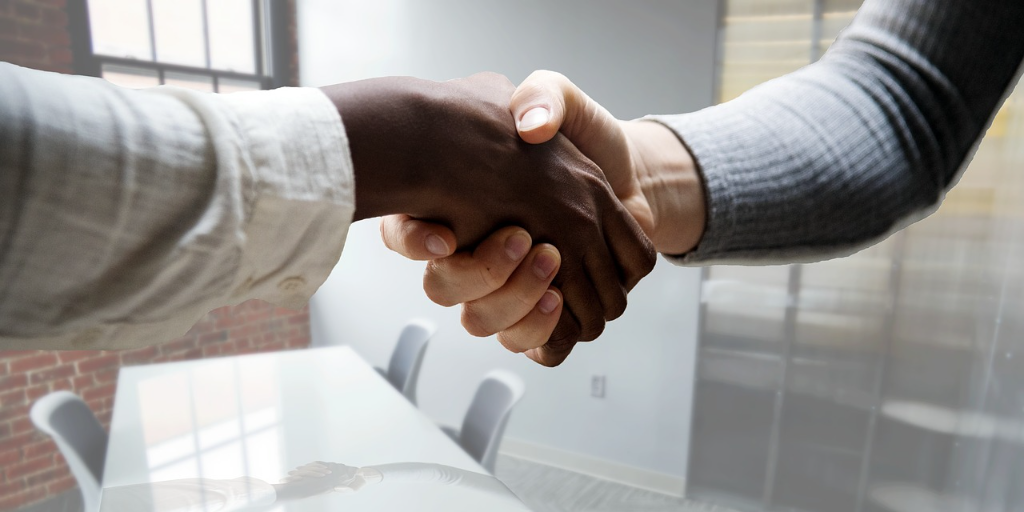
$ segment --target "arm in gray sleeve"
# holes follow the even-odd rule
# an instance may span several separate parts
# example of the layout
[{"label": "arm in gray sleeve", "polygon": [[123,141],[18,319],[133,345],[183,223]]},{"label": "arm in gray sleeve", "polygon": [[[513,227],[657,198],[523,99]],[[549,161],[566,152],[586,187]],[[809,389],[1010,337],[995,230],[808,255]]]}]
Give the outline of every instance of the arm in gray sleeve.
[{"label": "arm in gray sleeve", "polygon": [[1003,99],[1016,80],[1024,53],[1024,3],[1017,0],[867,0],[853,21],[819,62],[757,87],[733,101],[685,115],[653,117],[673,129],[695,157],[703,175],[707,196],[708,222],[701,242],[694,251],[679,258],[680,263],[810,261],[851,253],[931,213],[958,178]]}]

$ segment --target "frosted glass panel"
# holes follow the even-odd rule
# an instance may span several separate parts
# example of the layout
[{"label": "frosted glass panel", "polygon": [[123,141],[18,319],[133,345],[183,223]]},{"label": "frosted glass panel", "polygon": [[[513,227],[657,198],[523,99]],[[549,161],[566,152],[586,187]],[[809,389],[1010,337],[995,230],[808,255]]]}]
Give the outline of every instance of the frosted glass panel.
[{"label": "frosted glass panel", "polygon": [[148,15],[146,2],[141,0],[88,0],[89,17],[94,53],[108,56],[146,60],[151,60],[152,54],[149,33]]},{"label": "frosted glass panel", "polygon": [[254,26],[251,0],[207,0],[207,5],[211,60],[211,68],[246,73],[256,73],[254,47]]},{"label": "frosted glass panel", "polygon": [[154,26],[157,60],[161,62],[199,67],[206,67],[206,53],[201,0],[152,0],[154,12]]},{"label": "frosted glass panel", "polygon": [[[747,511],[829,512],[1024,511],[1024,355],[1024,163],[1024,87],[1018,87],[995,118],[969,168],[935,214],[872,247],[846,258],[789,267],[715,267],[707,271],[702,291],[702,325],[694,402],[694,422],[688,480],[690,494]],[[786,73],[790,64],[812,60],[829,46],[851,20],[860,0],[727,0],[726,5],[721,99],[727,100],[759,82]]]}]

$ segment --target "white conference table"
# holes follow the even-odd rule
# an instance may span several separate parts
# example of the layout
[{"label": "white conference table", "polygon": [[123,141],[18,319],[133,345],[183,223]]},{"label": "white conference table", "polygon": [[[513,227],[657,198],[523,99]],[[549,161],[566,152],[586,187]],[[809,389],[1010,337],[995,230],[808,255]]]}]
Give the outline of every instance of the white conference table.
[{"label": "white conference table", "polygon": [[[335,347],[123,368],[120,373],[102,485],[102,512],[134,512],[259,510],[268,512],[450,510],[529,510],[503,485],[495,479],[348,347]],[[408,478],[409,474],[384,472],[384,479],[353,492],[335,492],[284,502],[270,489],[293,469],[318,460],[350,466],[426,468],[419,478]],[[413,463],[402,466],[386,466],[395,463]]]}]

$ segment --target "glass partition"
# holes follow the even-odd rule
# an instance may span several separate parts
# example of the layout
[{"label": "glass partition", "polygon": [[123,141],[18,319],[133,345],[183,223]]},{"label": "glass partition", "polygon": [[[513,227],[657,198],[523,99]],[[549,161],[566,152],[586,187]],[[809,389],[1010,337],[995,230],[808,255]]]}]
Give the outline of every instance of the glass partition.
[{"label": "glass partition", "polygon": [[[688,481],[690,494],[747,510],[835,512],[1024,510],[1024,397],[1024,239],[1024,90],[1018,89],[999,112],[966,173],[934,215],[851,257],[804,265],[761,267],[713,267],[706,270],[702,290],[702,320]],[[775,1],[726,0],[723,21],[720,98],[728,101],[761,82],[801,67],[818,58],[854,16],[859,0]]]}]

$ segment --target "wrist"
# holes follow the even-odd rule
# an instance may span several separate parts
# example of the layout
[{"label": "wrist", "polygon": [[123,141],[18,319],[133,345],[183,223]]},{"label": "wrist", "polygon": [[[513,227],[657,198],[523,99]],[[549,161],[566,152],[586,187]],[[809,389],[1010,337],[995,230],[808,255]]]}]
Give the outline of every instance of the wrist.
[{"label": "wrist", "polygon": [[347,136],[352,157],[355,182],[355,220],[407,212],[416,206],[423,196],[424,180],[430,176],[420,168],[420,158],[426,125],[423,121],[426,110],[423,106],[436,103],[437,83],[408,77],[387,77],[326,86],[320,89],[337,107]]},{"label": "wrist", "polygon": [[666,254],[684,254],[696,248],[703,234],[707,218],[705,193],[700,175],[693,157],[674,132],[660,123],[642,120],[621,122],[622,127],[631,143],[640,188],[650,206],[653,219],[653,229],[650,237],[657,251]]}]

